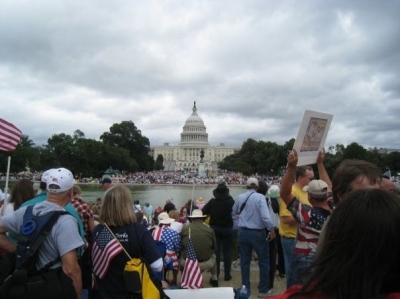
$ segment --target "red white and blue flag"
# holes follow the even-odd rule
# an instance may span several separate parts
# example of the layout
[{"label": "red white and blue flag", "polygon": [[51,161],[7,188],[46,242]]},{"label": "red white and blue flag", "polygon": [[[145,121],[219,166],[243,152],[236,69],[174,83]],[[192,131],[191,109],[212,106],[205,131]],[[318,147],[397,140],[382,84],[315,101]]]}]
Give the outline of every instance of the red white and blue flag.
[{"label": "red white and blue flag", "polygon": [[93,271],[95,275],[102,279],[106,276],[108,270],[111,262],[113,258],[123,251],[123,249],[118,241],[110,232],[104,225],[100,232],[95,235],[94,239],[94,243],[92,251]]},{"label": "red white and blue flag", "polygon": [[0,118],[0,150],[7,151],[11,151],[15,150],[16,147],[20,141],[20,140],[22,133],[16,126]]},{"label": "red white and blue flag", "polygon": [[181,281],[181,288],[196,289],[203,287],[203,279],[201,271],[196,257],[192,241],[189,236],[187,247],[187,255]]},{"label": "red white and blue flag", "polygon": [[177,232],[173,230],[167,225],[163,225],[163,226],[155,229],[152,234],[154,240],[163,242],[166,246],[166,251],[164,261],[164,266],[166,270],[172,270],[174,269],[179,270],[179,262],[175,248],[178,243],[181,244],[180,237]]}]

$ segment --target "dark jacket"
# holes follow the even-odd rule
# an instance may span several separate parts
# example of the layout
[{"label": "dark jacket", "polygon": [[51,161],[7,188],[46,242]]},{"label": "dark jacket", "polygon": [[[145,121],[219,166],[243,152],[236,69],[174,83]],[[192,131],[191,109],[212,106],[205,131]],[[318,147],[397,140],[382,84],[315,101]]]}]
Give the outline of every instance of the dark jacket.
[{"label": "dark jacket", "polygon": [[232,212],[232,208],[234,204],[233,198],[228,194],[223,194],[219,195],[215,193],[213,194],[218,196],[209,200],[202,210],[204,215],[210,215],[210,225],[226,227],[233,227]]}]

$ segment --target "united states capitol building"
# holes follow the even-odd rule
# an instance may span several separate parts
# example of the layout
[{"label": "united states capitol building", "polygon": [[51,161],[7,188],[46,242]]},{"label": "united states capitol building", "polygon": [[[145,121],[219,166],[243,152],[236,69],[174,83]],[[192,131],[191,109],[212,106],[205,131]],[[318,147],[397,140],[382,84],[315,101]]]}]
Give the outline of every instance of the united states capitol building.
[{"label": "united states capitol building", "polygon": [[218,146],[213,146],[208,143],[208,134],[202,118],[197,115],[196,101],[194,103],[191,116],[186,121],[183,127],[179,145],[170,145],[168,142],[161,146],[155,146],[150,148],[150,155],[156,160],[159,154],[163,156],[164,166],[164,171],[178,171],[197,172],[199,168],[199,164],[201,160],[201,153],[203,150],[204,156],[203,161],[204,169],[208,172],[219,170],[218,169],[217,163],[221,161],[226,157],[233,154],[240,149],[226,146],[222,143]]}]

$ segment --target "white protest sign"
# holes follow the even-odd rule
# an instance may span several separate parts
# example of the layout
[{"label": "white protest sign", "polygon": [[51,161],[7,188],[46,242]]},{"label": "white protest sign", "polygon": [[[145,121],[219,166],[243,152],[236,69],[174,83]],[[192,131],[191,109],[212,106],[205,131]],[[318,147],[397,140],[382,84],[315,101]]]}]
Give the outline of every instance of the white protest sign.
[{"label": "white protest sign", "polygon": [[333,115],[312,111],[306,110],[304,114],[303,119],[300,126],[298,134],[293,147],[297,151],[298,155],[298,166],[312,164],[316,163],[319,151],[323,148],[325,143],[330,126],[332,121]]}]

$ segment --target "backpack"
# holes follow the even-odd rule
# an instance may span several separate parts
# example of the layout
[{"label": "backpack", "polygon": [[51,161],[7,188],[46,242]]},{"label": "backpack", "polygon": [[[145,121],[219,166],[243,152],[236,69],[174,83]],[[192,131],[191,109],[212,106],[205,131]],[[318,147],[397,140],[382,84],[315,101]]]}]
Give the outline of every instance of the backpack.
[{"label": "backpack", "polygon": [[38,259],[38,250],[48,235],[57,219],[62,215],[68,213],[65,211],[53,211],[43,215],[37,216],[32,214],[33,206],[28,206],[23,217],[23,223],[20,229],[16,254],[14,255],[15,261],[8,276],[0,286],[0,299],[26,299],[76,298],[76,293],[73,287],[71,279],[65,275],[60,266],[56,269],[50,269],[50,267],[61,261],[60,257],[47,264],[41,269],[36,269],[36,263]]},{"label": "backpack", "polygon": [[[139,258],[132,258],[115,236],[114,237],[122,248],[129,259],[125,265],[123,274],[126,290],[131,294],[132,298],[151,299],[170,299],[165,293],[160,283],[154,274],[147,261],[141,254],[139,249]],[[142,248],[142,245],[139,239],[136,227],[136,225],[134,225],[136,237],[138,244],[140,244],[140,248]],[[110,228],[105,224],[105,225],[112,235],[114,235]]]},{"label": "backpack", "polygon": [[154,276],[152,271],[146,260],[141,257],[137,258],[131,258],[126,264],[124,270],[124,278],[126,287],[129,292],[138,296],[137,298],[148,299],[165,299],[169,298],[164,292],[161,286],[157,280]]}]

